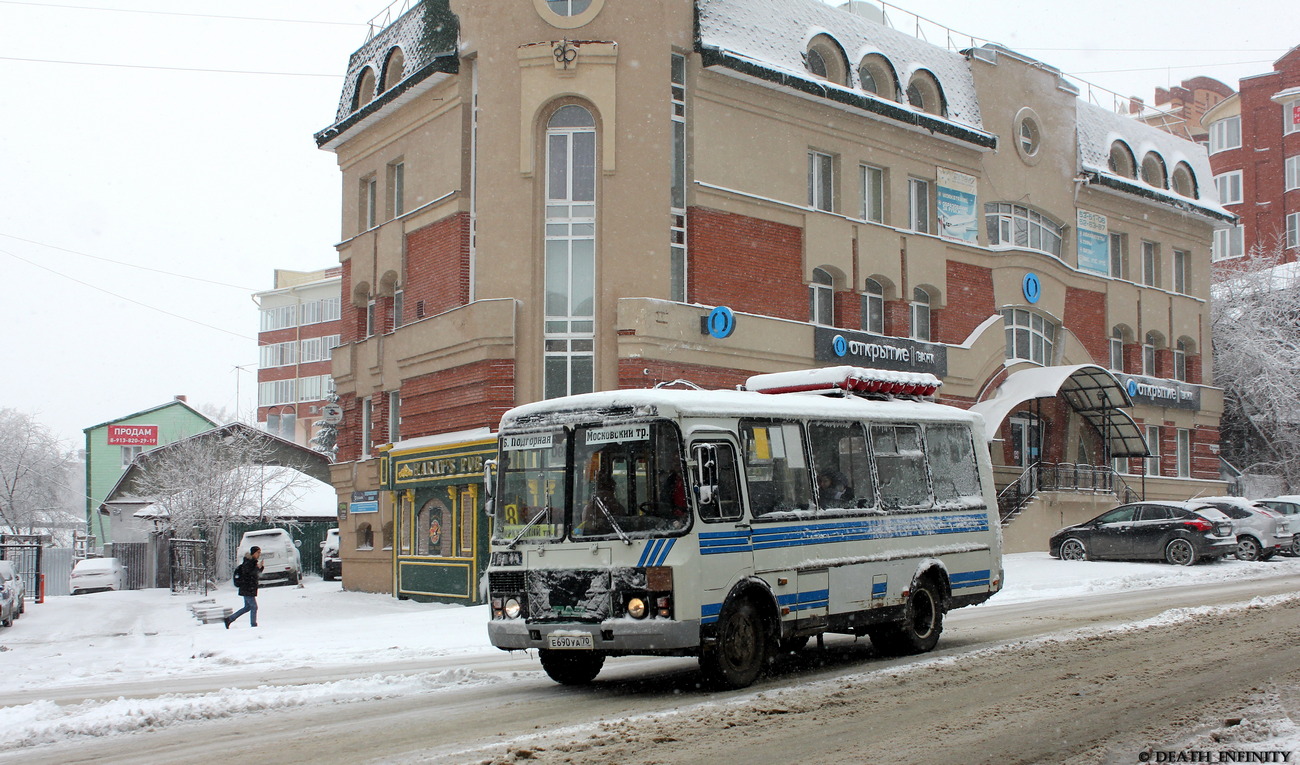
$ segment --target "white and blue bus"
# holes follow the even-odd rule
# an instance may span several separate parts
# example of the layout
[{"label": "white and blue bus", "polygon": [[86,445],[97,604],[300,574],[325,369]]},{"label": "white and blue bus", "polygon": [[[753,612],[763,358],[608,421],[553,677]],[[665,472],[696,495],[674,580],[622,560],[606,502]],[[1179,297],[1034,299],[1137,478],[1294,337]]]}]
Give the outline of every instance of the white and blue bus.
[{"label": "white and blue bus", "polygon": [[493,522],[488,585],[491,644],[505,650],[537,649],[544,670],[559,683],[580,684],[594,680],[607,657],[629,655],[698,656],[705,679],[718,688],[750,685],[778,651],[796,650],[822,632],[869,636],[878,650],[892,654],[926,652],[937,644],[946,610],[984,602],[1002,587],[1001,536],[989,457],[980,416],[930,400],[940,383],[932,375],[837,367],[751,377],[743,390],[705,391],[674,386],[584,394],[521,406],[507,412],[501,421],[499,457],[488,476]]}]

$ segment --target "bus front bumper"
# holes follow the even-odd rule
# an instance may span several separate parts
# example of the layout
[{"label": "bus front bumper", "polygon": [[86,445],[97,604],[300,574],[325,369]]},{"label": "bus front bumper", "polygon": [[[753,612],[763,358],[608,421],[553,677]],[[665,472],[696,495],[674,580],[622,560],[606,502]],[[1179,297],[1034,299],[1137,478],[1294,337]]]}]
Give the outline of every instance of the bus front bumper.
[{"label": "bus front bumper", "polygon": [[699,621],[680,621],[661,619],[634,620],[630,619],[608,620],[597,624],[566,622],[528,623],[521,619],[508,620],[494,619],[488,623],[488,632],[491,644],[504,650],[545,649],[552,647],[551,634],[568,638],[589,634],[591,650],[602,652],[655,654],[662,653],[684,654],[697,651],[701,643],[700,626]]}]

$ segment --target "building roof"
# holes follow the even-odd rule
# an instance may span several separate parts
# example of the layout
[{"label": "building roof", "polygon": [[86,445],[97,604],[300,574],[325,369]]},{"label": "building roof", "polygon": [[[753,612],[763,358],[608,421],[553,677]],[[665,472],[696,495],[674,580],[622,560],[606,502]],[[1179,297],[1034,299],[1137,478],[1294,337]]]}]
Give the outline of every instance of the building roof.
[{"label": "building roof", "polygon": [[165,409],[170,407],[177,406],[183,407],[201,419],[215,427],[219,424],[180,398],[176,398],[171,401],[140,411],[91,426],[83,429],[83,432],[87,432]]}]

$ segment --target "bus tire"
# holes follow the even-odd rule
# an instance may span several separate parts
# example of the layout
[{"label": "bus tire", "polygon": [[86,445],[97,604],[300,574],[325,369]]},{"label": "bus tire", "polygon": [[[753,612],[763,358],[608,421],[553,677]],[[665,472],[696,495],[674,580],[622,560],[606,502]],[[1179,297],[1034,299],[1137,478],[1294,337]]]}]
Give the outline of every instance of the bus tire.
[{"label": "bus tire", "polygon": [[720,689],[736,689],[749,686],[755,681],[763,669],[768,656],[769,635],[763,618],[750,600],[742,598],[731,603],[723,611],[717,624],[717,639],[715,644],[705,648],[700,657],[701,670],[708,685]]},{"label": "bus tire", "polygon": [[539,653],[542,667],[552,680],[563,685],[586,685],[591,683],[602,669],[606,656],[590,652],[540,649]]},{"label": "bus tire", "polygon": [[904,655],[928,652],[935,647],[941,634],[944,610],[942,598],[932,579],[926,578],[918,581],[911,591],[905,605],[903,619],[893,624],[870,631],[873,646],[884,655]]}]

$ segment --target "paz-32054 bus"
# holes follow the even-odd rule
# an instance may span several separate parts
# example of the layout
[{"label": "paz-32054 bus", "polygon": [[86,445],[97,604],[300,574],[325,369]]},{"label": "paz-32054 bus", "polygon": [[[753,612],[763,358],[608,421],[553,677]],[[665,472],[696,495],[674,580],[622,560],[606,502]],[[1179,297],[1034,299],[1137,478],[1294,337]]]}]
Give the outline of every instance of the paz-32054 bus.
[{"label": "paz-32054 bus", "polygon": [[869,635],[876,649],[890,653],[924,652],[936,646],[945,611],[989,599],[1001,586],[1001,539],[989,457],[979,415],[929,401],[940,382],[930,375],[838,367],[754,376],[741,391],[709,391],[669,387],[584,394],[516,407],[502,417],[499,459],[488,477],[492,495],[493,533],[488,581],[491,643],[504,650],[537,649],[544,670],[559,683],[579,684],[593,681],[607,657],[627,655],[698,656],[705,679],[718,688],[751,684],[778,651],[797,649],[822,632]]}]

